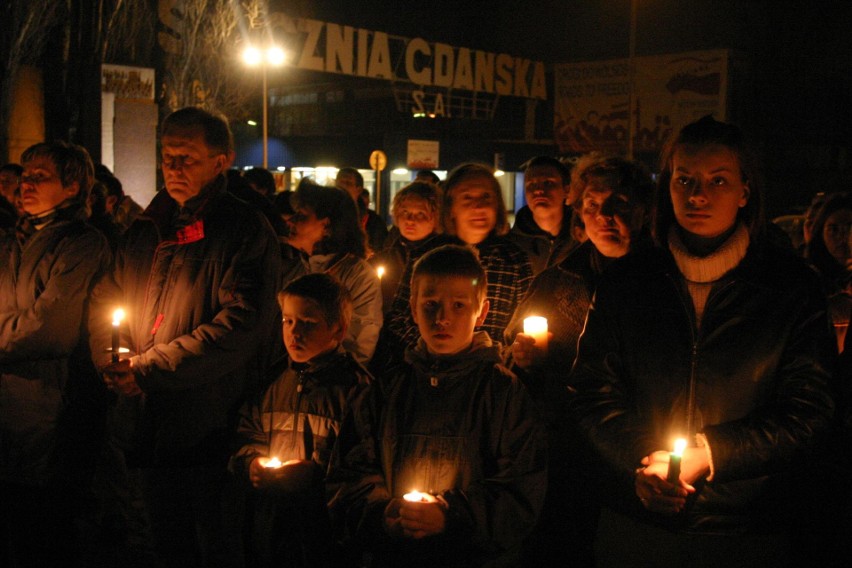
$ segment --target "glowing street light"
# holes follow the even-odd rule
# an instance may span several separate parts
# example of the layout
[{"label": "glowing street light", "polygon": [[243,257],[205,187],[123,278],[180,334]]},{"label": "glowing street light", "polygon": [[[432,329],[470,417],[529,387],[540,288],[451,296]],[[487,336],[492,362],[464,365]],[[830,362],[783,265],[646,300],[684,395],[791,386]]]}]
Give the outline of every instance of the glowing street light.
[{"label": "glowing street light", "polygon": [[278,46],[273,45],[262,50],[252,46],[245,48],[242,55],[244,63],[251,67],[260,66],[262,71],[263,87],[262,86],[263,102],[263,117],[262,121],[263,137],[263,169],[268,168],[268,101],[267,70],[269,66],[276,67],[282,66],[286,59],[286,53]]}]

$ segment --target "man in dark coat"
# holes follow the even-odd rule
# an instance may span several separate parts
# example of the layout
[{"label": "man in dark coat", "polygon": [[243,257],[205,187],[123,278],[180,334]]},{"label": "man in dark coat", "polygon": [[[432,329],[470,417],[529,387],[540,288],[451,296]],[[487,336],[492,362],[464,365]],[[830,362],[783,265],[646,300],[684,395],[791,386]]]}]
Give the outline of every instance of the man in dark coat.
[{"label": "man in dark coat", "polygon": [[161,128],[162,168],[165,186],[125,235],[112,274],[97,286],[90,322],[95,357],[110,345],[109,312],[120,305],[127,313],[127,327],[121,343],[129,348],[132,356],[103,368],[108,386],[118,394],[117,411],[121,418],[134,419],[133,455],[143,467],[143,490],[159,555],[167,565],[240,566],[242,561],[235,486],[226,469],[229,453],[227,441],[246,388],[258,379],[263,349],[272,341],[279,265],[278,241],[268,223],[251,206],[228,193],[224,174],[232,147],[231,133],[224,119],[197,108],[185,108],[168,115]]}]

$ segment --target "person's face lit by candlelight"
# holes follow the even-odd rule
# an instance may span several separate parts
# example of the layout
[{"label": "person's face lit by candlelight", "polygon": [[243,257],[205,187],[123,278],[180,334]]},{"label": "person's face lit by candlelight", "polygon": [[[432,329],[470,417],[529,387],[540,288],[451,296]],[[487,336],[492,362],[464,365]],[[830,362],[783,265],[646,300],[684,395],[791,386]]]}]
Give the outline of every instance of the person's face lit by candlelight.
[{"label": "person's face lit by candlelight", "polygon": [[615,192],[599,180],[593,178],[583,191],[580,211],[587,235],[599,252],[606,257],[617,258],[625,255],[629,251],[632,232],[638,228],[633,226],[642,221],[636,218],[636,209],[643,209],[631,201],[631,196],[622,192]]},{"label": "person's face lit by candlelight", "polygon": [[417,197],[412,196],[404,199],[394,211],[394,219],[401,235],[410,241],[417,242],[427,237],[435,231],[437,219],[434,211],[432,211],[426,201]]},{"label": "person's face lit by candlelight", "polygon": [[345,333],[345,327],[340,323],[329,325],[323,312],[317,302],[310,299],[287,293],[283,298],[282,305],[282,317],[283,337],[286,350],[293,361],[299,363],[307,362],[318,355],[336,348]]},{"label": "person's face lit by candlelight", "polygon": [[304,252],[309,255],[313,254],[316,245],[320,243],[327,233],[330,219],[318,219],[314,211],[308,207],[298,207],[295,214],[288,219],[289,232],[288,243],[292,246]]},{"label": "person's face lit by candlelight", "polygon": [[669,187],[675,217],[680,227],[690,235],[702,239],[714,239],[726,234],[735,224],[740,209],[746,206],[750,192],[748,183],[744,181],[737,156],[725,146],[708,146],[692,150],[684,146],[674,152],[672,160],[672,175]]},{"label": "person's face lit by candlelight", "polygon": [[498,201],[492,181],[485,177],[473,176],[461,181],[448,191],[452,191],[452,203],[450,215],[455,227],[457,236],[463,241],[469,244],[477,244],[486,239],[496,226]]},{"label": "person's face lit by candlelight", "polygon": [[459,276],[439,277],[425,274],[415,278],[412,288],[411,308],[413,318],[430,353],[437,355],[453,355],[470,347],[475,327],[482,324],[488,312],[488,301],[479,298],[476,285],[470,278]]}]

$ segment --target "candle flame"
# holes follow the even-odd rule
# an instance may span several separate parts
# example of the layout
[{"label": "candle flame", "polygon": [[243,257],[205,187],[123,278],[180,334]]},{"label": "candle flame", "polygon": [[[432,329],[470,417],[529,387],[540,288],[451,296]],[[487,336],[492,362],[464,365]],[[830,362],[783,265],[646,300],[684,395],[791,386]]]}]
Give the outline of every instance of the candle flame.
[{"label": "candle flame", "polygon": [[282,463],[278,457],[271,457],[264,465],[265,468],[278,468],[282,466]]},{"label": "candle flame", "polygon": [[118,308],[113,312],[112,317],[112,326],[119,326],[121,322],[125,317],[125,312],[122,308]]},{"label": "candle flame", "polygon": [[424,494],[416,490],[406,493],[403,497],[404,500],[411,502],[420,502],[424,500]]},{"label": "candle flame", "polygon": [[677,456],[682,456],[683,453],[687,446],[687,440],[683,438],[678,438],[675,442],[674,447],[673,454]]},{"label": "candle flame", "polygon": [[383,266],[379,266],[376,270],[378,278],[380,279],[383,278],[383,277],[385,273],[385,267]]}]

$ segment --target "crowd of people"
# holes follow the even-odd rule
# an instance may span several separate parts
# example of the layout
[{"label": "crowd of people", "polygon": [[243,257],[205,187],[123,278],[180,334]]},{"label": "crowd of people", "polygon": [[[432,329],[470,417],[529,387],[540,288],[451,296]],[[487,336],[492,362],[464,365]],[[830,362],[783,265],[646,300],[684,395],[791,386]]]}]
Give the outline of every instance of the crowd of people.
[{"label": "crowd of people", "polygon": [[[332,188],[304,179],[295,191],[277,194],[268,170],[233,171],[233,140],[225,118],[191,106],[171,113],[159,126],[163,188],[144,209],[124,194],[120,181],[79,146],[62,142],[36,144],[0,170],[0,549],[4,566],[86,566],[80,518],[94,516],[107,548],[126,540],[131,496],[140,495],[151,555],[138,559],[139,566],[601,566],[732,566],[845,565],[852,554],[846,537],[852,528],[849,339],[847,332],[852,305],[852,202],[847,192],[830,193],[813,211],[800,252],[764,219],[765,196],[759,163],[739,128],[708,116],[686,126],[666,143],[656,181],[643,164],[593,152],[570,166],[554,157],[536,156],[523,165],[525,204],[510,221],[497,178],[485,164],[460,163],[442,180],[426,171],[394,195],[391,228],[370,207],[359,171],[344,167]],[[531,316],[547,317],[546,334],[525,329]]]}]

